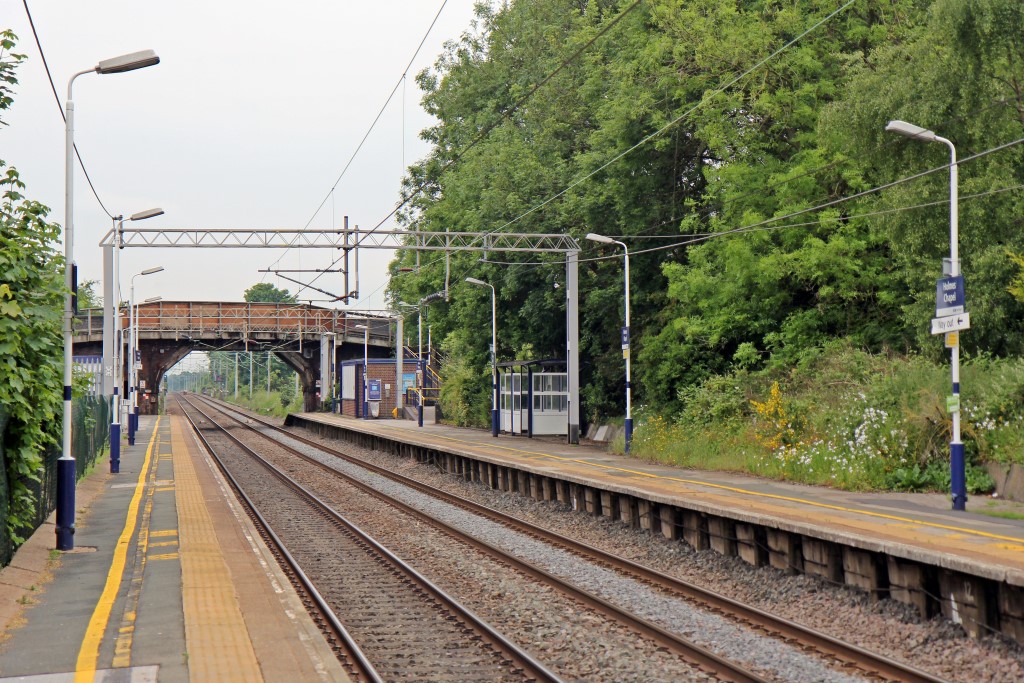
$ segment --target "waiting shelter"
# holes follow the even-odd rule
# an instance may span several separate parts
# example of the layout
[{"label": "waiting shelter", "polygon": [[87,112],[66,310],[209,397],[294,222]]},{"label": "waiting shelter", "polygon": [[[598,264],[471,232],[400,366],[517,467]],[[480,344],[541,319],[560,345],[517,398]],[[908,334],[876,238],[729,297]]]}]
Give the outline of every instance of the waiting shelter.
[{"label": "waiting shelter", "polygon": [[566,360],[549,359],[545,360],[518,360],[499,363],[500,431],[511,434],[525,434],[530,437],[537,435],[568,435],[569,403],[569,386]]}]

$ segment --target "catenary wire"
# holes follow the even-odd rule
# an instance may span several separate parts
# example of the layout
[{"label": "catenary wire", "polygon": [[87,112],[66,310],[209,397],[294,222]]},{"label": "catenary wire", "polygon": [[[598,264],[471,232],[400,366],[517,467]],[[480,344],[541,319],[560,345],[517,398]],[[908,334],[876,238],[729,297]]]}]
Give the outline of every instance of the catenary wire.
[{"label": "catenary wire", "polygon": [[[735,197],[727,198],[717,207],[709,207],[696,213],[699,217],[706,218],[713,213],[749,197],[768,192],[791,182],[829,170],[841,164],[845,160],[839,159],[789,177],[785,177],[763,187],[756,188]],[[936,130],[955,122],[964,121],[975,117],[979,114],[997,107],[1010,105],[1010,100],[1006,98],[996,98],[984,106],[965,114],[947,118],[931,127]],[[669,223],[672,219],[648,227],[635,234],[616,236],[620,238],[639,239],[671,239],[681,235],[646,235],[651,231]],[[897,135],[893,137],[881,146],[883,150],[901,143],[901,139]]]},{"label": "catenary wire", "polygon": [[[500,231],[518,221],[566,193],[574,187],[578,186],[615,162],[661,134],[691,114],[709,99],[710,95],[706,94],[699,102],[655,132],[647,136],[634,145],[614,157],[587,175],[575,181],[558,193],[540,203],[503,225],[486,233],[492,234]],[[711,95],[716,95],[730,87],[798,42],[804,37],[851,6],[856,0],[849,1],[826,16],[745,71],[711,93]],[[410,196],[376,225],[375,230],[410,200]],[[379,292],[386,283],[379,286],[371,292],[370,296]],[[428,266],[439,261],[440,257],[425,264]],[[336,259],[332,264],[338,263]]]},{"label": "catenary wire", "polygon": [[826,16],[736,77],[712,91],[707,91],[700,101],[658,130],[648,135],[632,146],[612,158],[583,177],[578,179],[565,188],[492,231],[499,232],[528,216],[588,180],[614,163],[657,137],[686,118],[712,98],[718,95],[798,42],[804,37],[854,4],[857,0],[850,0]]},{"label": "catenary wire", "polygon": [[[66,124],[66,117],[57,92],[54,83],[29,7],[28,6],[27,0],[23,0],[23,4],[47,77],[62,119]],[[109,218],[113,219],[113,215],[109,212],[100,198],[82,159],[76,143],[73,148],[80,167],[85,177],[94,197],[102,210]]]},{"label": "catenary wire", "polygon": [[701,100],[658,130],[648,135],[632,146],[612,158],[586,175],[574,181],[564,189],[532,207],[523,213],[488,233],[493,234],[501,231],[557,199],[630,153],[654,139],[683,120],[715,96],[721,93],[782,53],[812,32],[852,6],[856,0],[850,0],[821,19],[773,52],[713,91],[706,92]]},{"label": "catenary wire", "polygon": [[[443,1],[431,23],[406,66],[401,76],[386,99],[376,116],[325,197],[307,222],[303,229],[308,228],[326,203],[328,199],[332,197],[336,189],[377,124],[397,91],[403,85],[414,60],[415,60],[445,7],[448,0]],[[271,268],[280,262],[290,249],[286,249],[271,265]]]},{"label": "catenary wire", "polygon": [[[632,146],[612,158],[586,175],[574,181],[557,193],[532,207],[523,213],[485,234],[493,234],[501,231],[545,206],[594,176],[617,161],[654,139],[683,120],[715,96],[721,93],[782,53],[810,33],[847,9],[857,1],[850,0],[821,19],[773,52],[713,91],[709,91],[694,105],[656,131],[648,135]],[[379,223],[378,227],[401,207],[401,204]],[[373,293],[380,291],[379,286]]]},{"label": "catenary wire", "polygon": [[[497,119],[487,126],[464,148],[442,166],[434,180],[457,163],[473,148],[495,129],[503,121],[507,119],[544,85],[587,50],[600,38],[609,31],[644,0],[637,0],[625,9],[568,58],[563,61],[560,65],[537,83],[524,95],[505,111]],[[408,196],[371,229],[371,233],[382,225],[421,191],[426,185],[425,181],[414,188]],[[357,240],[357,245],[366,237]]]},{"label": "catenary wire", "polygon": [[[675,238],[685,237],[685,240],[668,245],[630,251],[630,256],[666,250],[702,242],[718,237],[801,227],[821,226],[821,222],[816,220],[776,225],[753,224],[723,231],[710,233],[698,233],[687,235],[676,235]],[[845,223],[856,220],[949,204],[949,200],[945,199],[906,206],[880,210],[859,214],[837,217],[835,221]],[[960,196],[959,201],[963,203],[978,198],[1024,189],[1024,183],[1012,186]],[[521,266],[525,267],[544,266],[561,266],[562,262],[529,261],[507,262],[482,259],[478,262],[494,265]],[[623,258],[622,253],[613,255],[580,259],[579,263],[618,259]]]},{"label": "catenary wire", "polygon": [[[546,76],[502,114],[497,120],[493,122],[482,131],[463,149],[440,169],[438,177],[450,168],[470,150],[480,142],[504,120],[506,119],[542,87],[616,25],[629,13],[641,4],[642,0],[637,0],[624,10],[605,26],[581,47]],[[369,230],[368,234],[358,239],[352,247],[358,247],[366,237],[381,227],[410,201],[421,192],[426,185],[426,180],[415,188],[398,204]],[[329,267],[336,265],[342,258],[338,258],[333,261]],[[310,285],[321,277],[322,273],[311,280]],[[379,291],[379,287],[370,295]],[[298,291],[303,291],[304,287]]]}]

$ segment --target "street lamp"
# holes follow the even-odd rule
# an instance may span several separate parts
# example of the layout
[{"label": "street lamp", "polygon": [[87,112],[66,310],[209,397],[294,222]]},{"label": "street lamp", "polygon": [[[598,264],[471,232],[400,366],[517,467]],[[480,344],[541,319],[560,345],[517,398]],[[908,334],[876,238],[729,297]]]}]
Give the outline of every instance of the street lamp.
[{"label": "street lamp", "polygon": [[356,324],[354,329],[364,329],[364,355],[363,378],[363,419],[369,419],[368,410],[369,410],[367,392],[368,394],[368,382],[367,378],[368,364],[368,348],[369,326],[365,324]]},{"label": "street lamp", "polygon": [[492,375],[492,410],[491,423],[492,436],[497,437],[499,432],[498,399],[498,383],[496,363],[496,292],[494,287],[490,284],[475,278],[467,277],[466,282],[476,285],[490,288],[492,293],[492,336],[491,353]]},{"label": "street lamp", "polygon": [[[950,278],[957,278],[962,293],[962,284],[958,246],[958,170],[956,149],[951,141],[938,135],[933,131],[899,120],[893,120],[888,123],[885,129],[919,141],[944,143],[950,150],[950,254],[948,270],[945,266],[942,273]],[[959,343],[950,344],[951,349],[952,417],[952,428],[950,446],[952,509],[956,511],[965,511],[967,497],[964,446],[961,440],[960,408]]]},{"label": "street lamp", "polygon": [[422,333],[423,301],[421,300],[418,305],[407,304],[401,301],[398,305],[417,310],[417,334],[418,332],[416,371],[419,380],[416,389],[418,399],[417,404],[417,419],[418,427],[423,428],[423,390],[425,383],[425,367],[422,358]]},{"label": "street lamp", "polygon": [[631,362],[630,339],[630,275],[628,246],[622,242],[594,233],[588,233],[585,239],[604,244],[613,244],[621,246],[624,250],[625,270],[625,325],[622,329],[621,338],[622,349],[625,360],[626,396],[625,436],[625,453],[630,453],[633,428],[633,423],[631,413]]},{"label": "street lamp", "polygon": [[129,445],[134,445],[135,437],[138,427],[136,356],[138,349],[138,332],[137,307],[134,297],[134,281],[137,277],[156,273],[164,270],[164,266],[156,266],[142,271],[132,276],[130,283],[129,314],[129,384],[127,397],[128,421],[128,435]]},{"label": "street lamp", "polygon": [[72,321],[73,219],[74,106],[72,92],[74,81],[78,76],[93,72],[101,74],[120,73],[159,64],[159,58],[151,49],[102,61],[95,67],[73,74],[68,83],[65,117],[66,160],[65,169],[65,290],[63,336],[64,373],[62,439],[62,453],[57,463],[57,491],[56,550],[69,550],[74,548],[76,463],[72,451],[72,356],[73,352]]},{"label": "street lamp", "polygon": [[[118,223],[115,241],[117,248],[113,249],[111,300],[106,302],[106,311],[111,317],[113,324],[104,328],[111,331],[111,359],[113,390],[111,405],[110,446],[110,472],[114,474],[119,473],[120,451],[120,434],[121,428],[120,417],[121,407],[120,390],[123,383],[122,372],[123,368],[120,317],[119,252],[123,245],[121,241],[123,230],[124,217],[120,215],[114,218]],[[158,207],[131,215],[127,220],[138,221],[162,215],[164,211]]]}]

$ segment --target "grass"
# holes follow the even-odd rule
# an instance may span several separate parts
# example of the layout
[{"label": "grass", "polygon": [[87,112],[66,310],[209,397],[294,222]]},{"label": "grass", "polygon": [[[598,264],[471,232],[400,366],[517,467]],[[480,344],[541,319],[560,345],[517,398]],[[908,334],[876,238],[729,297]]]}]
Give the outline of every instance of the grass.
[{"label": "grass", "polygon": [[1024,513],[1005,510],[992,510],[979,509],[971,511],[991,517],[1015,520],[1024,520]]},{"label": "grass", "polygon": [[268,392],[255,391],[251,399],[246,395],[241,395],[237,398],[230,394],[223,397],[227,401],[264,415],[284,418],[289,412],[302,412],[302,395],[297,396],[286,405],[284,401],[288,398],[283,396],[281,392],[274,391]]},{"label": "grass", "polygon": [[[917,356],[873,355],[841,344],[809,356],[799,367],[755,373],[743,371],[706,380],[702,385],[679,391],[682,410],[668,416],[651,409],[638,409],[632,456],[697,469],[747,473],[770,478],[853,490],[948,491],[951,416],[945,411],[950,369]],[[978,464],[985,462],[1024,462],[1024,360],[982,358],[965,361],[962,370],[962,435],[969,459],[968,487],[971,494],[989,492],[994,484]]]}]

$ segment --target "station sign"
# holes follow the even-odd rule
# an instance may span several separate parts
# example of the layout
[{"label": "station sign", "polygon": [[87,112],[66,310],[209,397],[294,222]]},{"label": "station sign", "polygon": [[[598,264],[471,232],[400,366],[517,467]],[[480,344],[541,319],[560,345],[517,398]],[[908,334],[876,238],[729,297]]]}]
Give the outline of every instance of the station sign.
[{"label": "station sign", "polygon": [[624,325],[621,329],[621,347],[624,352],[630,348],[630,328]]},{"label": "station sign", "polygon": [[944,317],[936,317],[931,320],[931,334],[936,335],[968,329],[970,328],[970,313],[963,313],[963,314]]},{"label": "station sign", "polygon": [[965,312],[965,291],[963,275],[938,278],[936,286],[936,317],[939,318],[958,315]]}]

